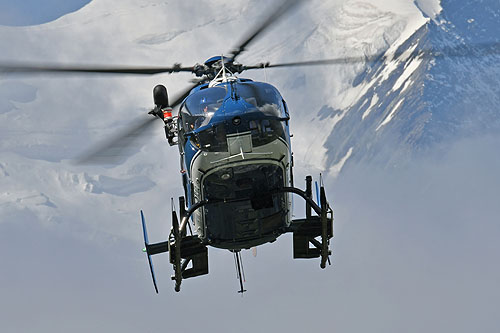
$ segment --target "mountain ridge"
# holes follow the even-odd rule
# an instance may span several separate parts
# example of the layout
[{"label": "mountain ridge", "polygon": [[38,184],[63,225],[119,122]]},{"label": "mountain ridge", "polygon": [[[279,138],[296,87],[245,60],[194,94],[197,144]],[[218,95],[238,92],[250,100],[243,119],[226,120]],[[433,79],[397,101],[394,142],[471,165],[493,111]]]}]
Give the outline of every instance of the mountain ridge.
[{"label": "mountain ridge", "polygon": [[[406,59],[395,64],[389,62],[369,64],[353,82],[353,87],[358,82],[375,80],[374,88],[369,90],[354,105],[343,111],[347,114],[330,133],[324,145],[327,150],[326,168],[338,165],[349,152],[347,164],[368,163],[385,167],[404,165],[419,155],[431,153],[436,149],[446,150],[448,145],[461,138],[491,133],[500,130],[500,115],[497,108],[500,103],[498,40],[491,28],[498,22],[500,6],[490,1],[487,6],[476,6],[471,2],[461,5],[444,3],[442,12],[424,25],[399,47],[396,53],[402,55],[408,50],[413,50]],[[447,55],[424,55],[431,50],[444,50],[458,47],[459,52],[468,53],[466,57]],[[397,67],[384,82],[379,76],[391,65]],[[486,46],[498,50],[496,54],[484,56],[483,42],[487,42]]]}]

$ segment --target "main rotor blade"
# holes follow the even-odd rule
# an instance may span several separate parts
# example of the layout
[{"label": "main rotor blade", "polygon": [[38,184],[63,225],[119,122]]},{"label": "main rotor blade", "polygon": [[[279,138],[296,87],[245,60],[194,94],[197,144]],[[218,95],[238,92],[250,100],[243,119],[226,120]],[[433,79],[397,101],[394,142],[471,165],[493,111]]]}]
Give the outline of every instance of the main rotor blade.
[{"label": "main rotor blade", "polygon": [[110,74],[129,74],[150,75],[162,73],[187,72],[192,72],[194,67],[183,67],[179,64],[175,64],[171,67],[129,67],[125,66],[121,67],[97,66],[89,65],[65,65],[43,64],[15,63],[0,63],[0,73],[87,73]]},{"label": "main rotor blade", "polygon": [[191,90],[192,90],[205,81],[203,80],[195,80],[192,85],[188,87],[175,97],[171,103],[170,102],[170,107],[173,108],[174,108],[181,103],[182,103],[185,98],[190,94]]},{"label": "main rotor blade", "polygon": [[[138,139],[147,135],[149,129],[157,118],[150,115],[149,117],[142,119],[122,132],[116,134],[107,140],[96,145],[79,156],[74,160],[75,164],[116,164],[128,157],[127,151]],[[198,81],[184,90],[177,96],[173,100],[170,106],[173,108],[180,104],[189,94],[191,90],[198,86],[203,81]]]},{"label": "main rotor blade", "polygon": [[302,0],[284,0],[270,15],[259,24],[249,31],[244,39],[230,52],[229,56],[234,60],[244,51],[245,51],[247,46],[265,30],[272,24],[278,21],[284,14],[288,12]]},{"label": "main rotor blade", "polygon": [[116,134],[105,141],[95,145],[79,156],[74,161],[75,164],[117,164],[122,160],[126,159],[130,154],[125,153],[127,149],[133,146],[134,143],[138,141],[140,137],[144,136],[153,123],[156,118],[151,116],[142,119],[124,131]]},{"label": "main rotor blade", "polygon": [[[479,43],[481,44],[467,45],[461,45],[439,49],[419,50],[417,49],[413,52],[418,52],[420,57],[427,58],[431,57],[435,58],[454,57],[479,57],[491,55],[500,55],[500,43]],[[307,66],[347,64],[371,62],[388,58],[394,59],[399,57],[407,51],[399,51],[391,54],[385,54],[385,52],[368,56],[348,57],[329,59],[282,63],[275,64],[263,63],[251,66],[244,66],[242,70],[269,68],[286,67]]]}]

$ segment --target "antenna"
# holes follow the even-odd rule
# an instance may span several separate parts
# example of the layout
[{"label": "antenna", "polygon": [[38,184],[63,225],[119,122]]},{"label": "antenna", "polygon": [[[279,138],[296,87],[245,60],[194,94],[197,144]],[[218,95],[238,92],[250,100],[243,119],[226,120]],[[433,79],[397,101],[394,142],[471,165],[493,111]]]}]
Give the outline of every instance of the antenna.
[{"label": "antenna", "polygon": [[226,80],[226,72],[224,60],[223,53],[221,56],[221,60],[222,70],[223,80]]},{"label": "antenna", "polygon": [[241,251],[240,250],[236,250],[232,253],[234,253],[235,266],[237,275],[237,279],[239,279],[240,286],[240,290],[237,292],[242,294],[248,290],[243,289],[245,288],[244,287],[243,283],[246,282],[241,255]]},{"label": "antenna", "polygon": [[268,83],[267,74],[266,68],[266,64],[265,63],[263,67],[265,82]]}]

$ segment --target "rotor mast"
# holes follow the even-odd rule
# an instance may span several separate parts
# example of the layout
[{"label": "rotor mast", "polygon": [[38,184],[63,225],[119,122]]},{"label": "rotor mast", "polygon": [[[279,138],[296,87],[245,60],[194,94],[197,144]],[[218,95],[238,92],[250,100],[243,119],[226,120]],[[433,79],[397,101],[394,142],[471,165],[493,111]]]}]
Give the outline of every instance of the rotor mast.
[{"label": "rotor mast", "polygon": [[[220,83],[225,83],[230,81],[234,81],[236,78],[233,72],[230,68],[226,66],[225,59],[223,55],[221,55],[220,60],[213,64],[212,66],[214,70],[214,74],[217,70],[217,73],[213,79],[209,82],[209,87],[212,87]],[[220,61],[220,70],[218,67]]]}]

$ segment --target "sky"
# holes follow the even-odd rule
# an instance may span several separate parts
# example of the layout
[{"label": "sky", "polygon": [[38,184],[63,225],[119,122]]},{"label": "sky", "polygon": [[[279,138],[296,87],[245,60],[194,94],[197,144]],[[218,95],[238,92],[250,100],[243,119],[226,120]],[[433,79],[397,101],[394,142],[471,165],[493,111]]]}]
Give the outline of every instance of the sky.
[{"label": "sky", "polygon": [[[360,164],[336,180],[327,178],[328,196],[335,210],[335,229],[333,265],[321,271],[318,261],[292,260],[292,236],[281,236],[277,242],[259,247],[257,258],[248,251],[243,253],[248,293],[239,296],[232,255],[225,251],[210,249],[210,275],[184,281],[181,293],[175,293],[169,277],[172,273],[166,256],[153,257],[161,294],[155,295],[144,254],[138,210],[145,209],[151,241],[163,241],[170,226],[164,217],[170,210],[162,204],[181,190],[178,177],[171,177],[169,161],[178,159],[175,150],[166,150],[160,127],[156,136],[126,163],[115,168],[78,169],[66,162],[79,148],[107,135],[145,111],[151,102],[151,88],[161,79],[171,90],[179,89],[189,77],[164,77],[158,78],[0,78],[0,99],[1,130],[0,157],[0,321],[3,332],[65,332],[112,331],[125,332],[171,330],[181,332],[267,331],[412,332],[489,332],[499,330],[500,269],[496,263],[500,250],[500,236],[498,195],[500,162],[498,137],[478,137],[460,141],[447,148],[447,154],[425,156],[398,170],[386,170]],[[9,45],[1,59],[54,59],[61,61],[104,63],[110,60],[133,64],[146,59],[156,65],[181,59],[184,64],[198,61],[199,53],[209,58],[222,44],[206,42],[234,35],[217,26],[238,28],[247,23],[243,17],[227,18],[225,13],[238,10],[239,5],[222,1],[194,6],[180,2],[140,1],[145,14],[164,13],[169,29],[160,30],[165,23],[147,19],[141,29],[129,27],[134,18],[132,0],[123,2],[123,8],[113,8],[113,1],[101,0],[50,24],[32,29],[2,28],[0,37]],[[303,19],[274,31],[276,37],[261,40],[252,61],[263,55],[281,57],[290,42],[281,45],[277,40],[311,32],[306,29],[291,35],[293,26],[305,27],[319,17],[305,10],[294,15]],[[117,190],[103,185],[100,175],[116,178],[129,186],[130,196],[113,195]],[[292,117],[306,123],[305,106],[291,96]],[[294,92],[286,85],[287,74],[267,74],[285,95]],[[241,10],[254,19],[261,9],[243,5]],[[296,176],[298,187],[309,169],[298,166]],[[145,177],[156,186],[141,190]],[[304,87],[311,97],[317,87]],[[305,105],[321,106],[324,101],[311,102]],[[43,14],[34,22],[44,22],[47,16]],[[296,135],[297,147],[305,136]],[[62,14],[52,7],[54,17]],[[327,97],[331,90],[319,94]]]},{"label": "sky", "polygon": [[13,1],[7,0],[2,0],[0,3],[0,25],[17,26],[35,25],[49,22],[56,19],[61,16],[79,9],[86,4],[90,2],[90,0],[45,0],[43,1],[33,0]]}]

